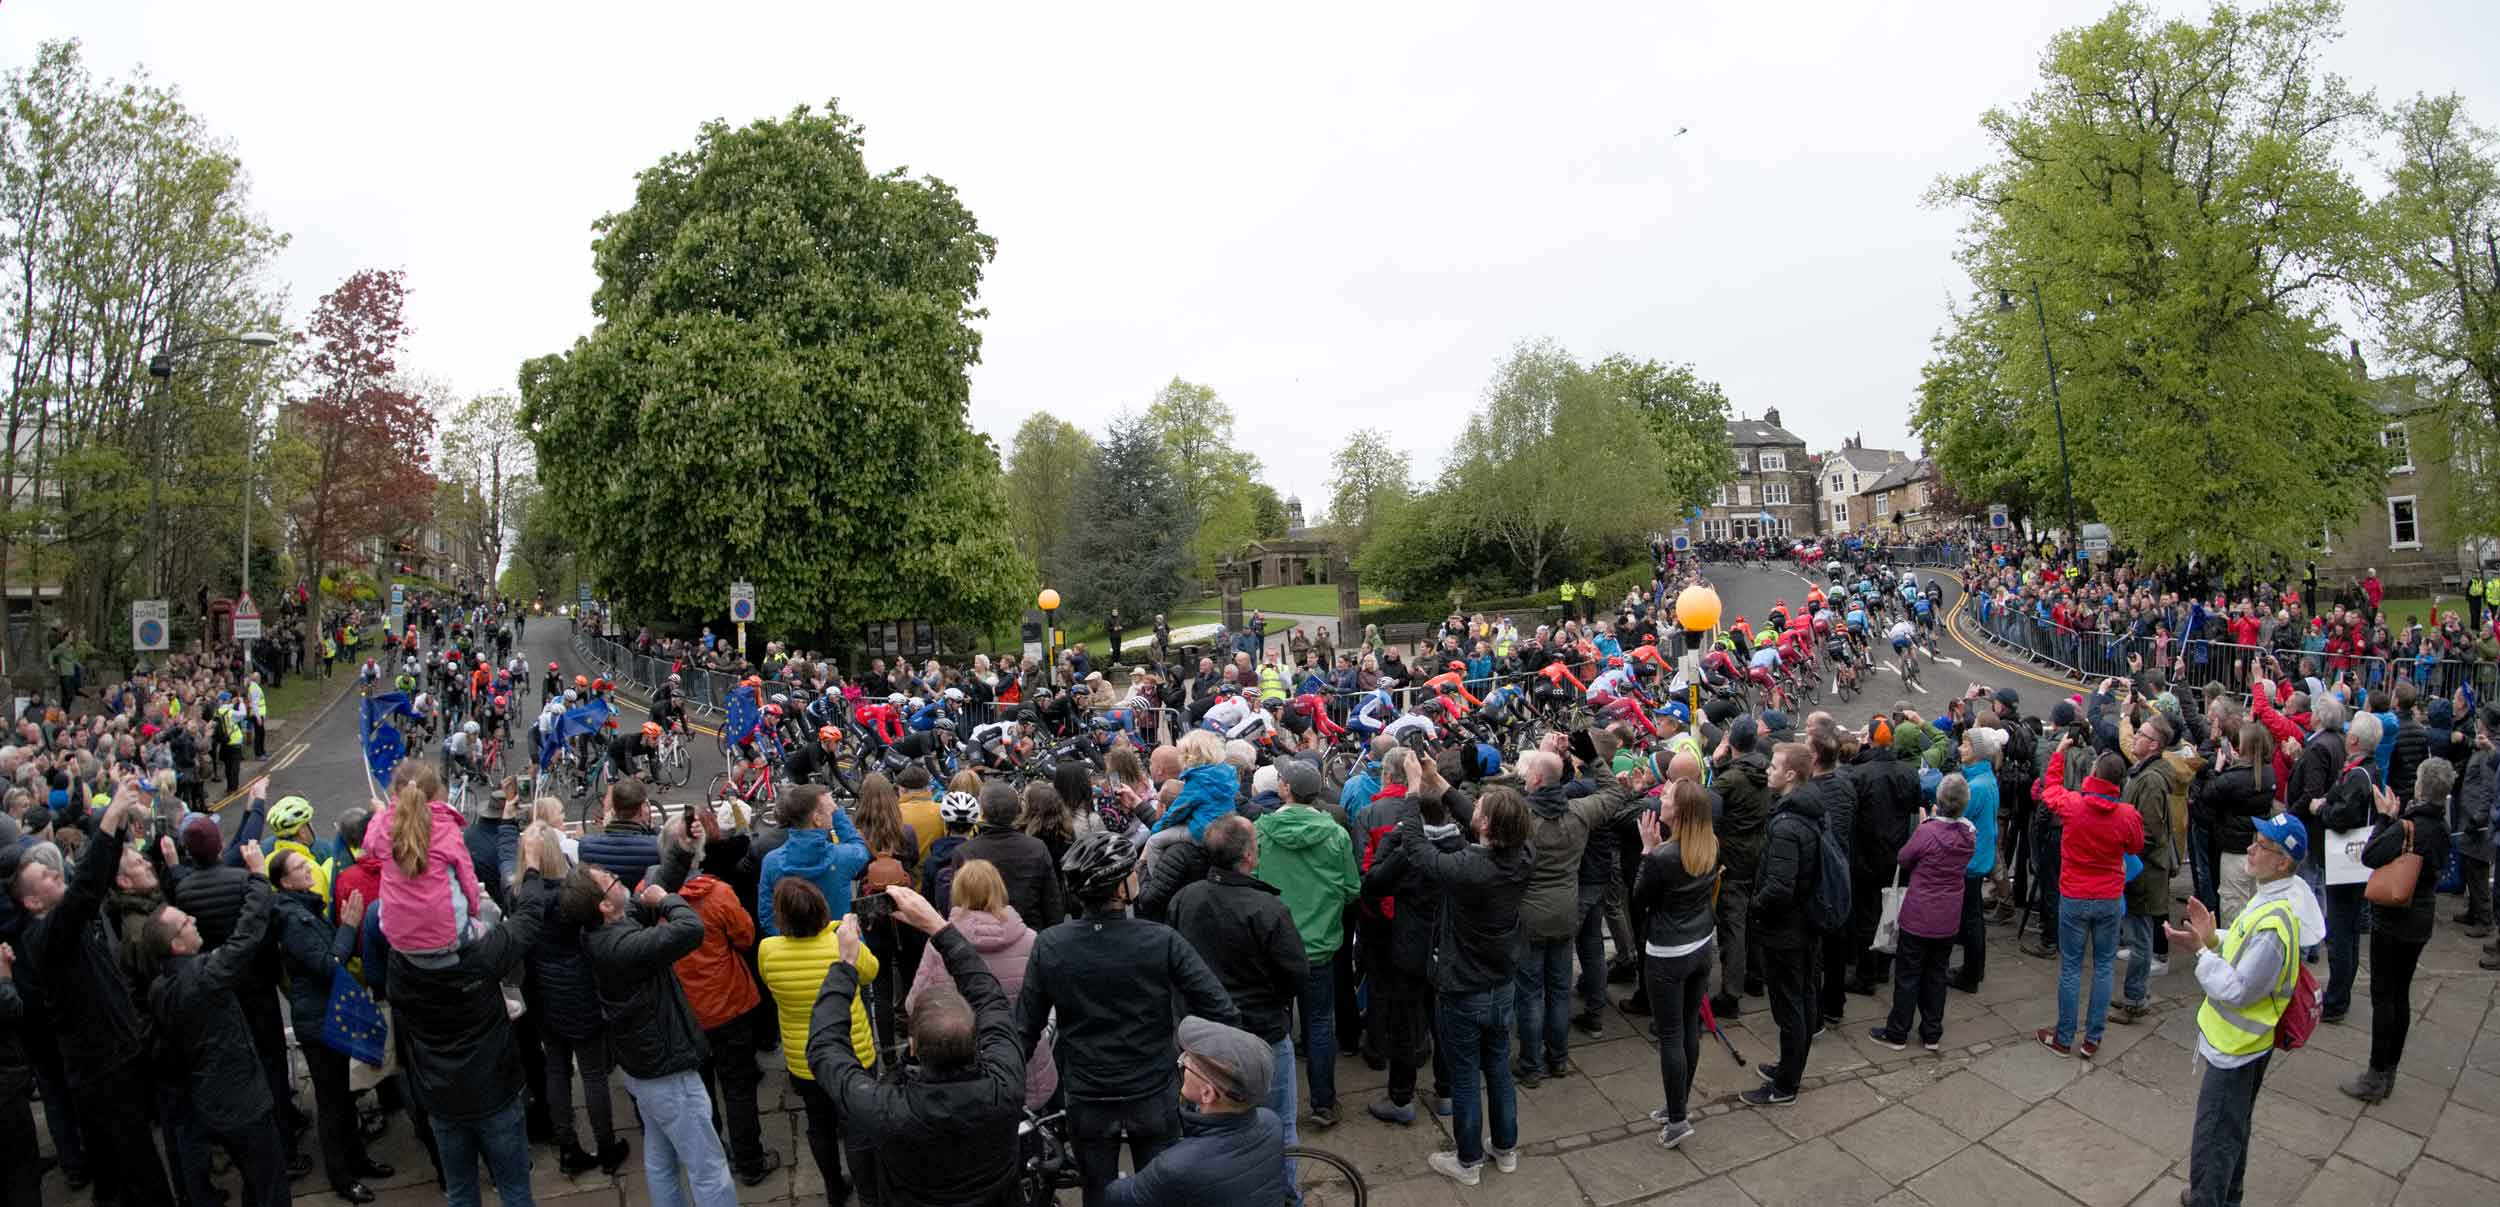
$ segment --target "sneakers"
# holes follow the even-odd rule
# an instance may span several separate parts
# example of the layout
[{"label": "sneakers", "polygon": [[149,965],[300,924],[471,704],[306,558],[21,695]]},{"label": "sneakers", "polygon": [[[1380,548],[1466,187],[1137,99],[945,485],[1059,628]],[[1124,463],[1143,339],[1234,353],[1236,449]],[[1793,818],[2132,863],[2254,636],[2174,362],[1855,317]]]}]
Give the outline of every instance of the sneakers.
[{"label": "sneakers", "polygon": [[1878,1026],[1868,1030],[1868,1037],[1878,1044],[1892,1051],[1898,1052],[1906,1049],[1908,1036],[1891,1033],[1886,1027]]},{"label": "sneakers", "polygon": [[2394,1073],[2365,1069],[2354,1078],[2339,1087],[2344,1094],[2366,1103],[2378,1103],[2385,1099],[2393,1088]]},{"label": "sneakers", "polygon": [[2169,968],[2169,960],[2156,956],[2150,963],[2148,972],[2151,976],[2158,977],[2167,975]]},{"label": "sneakers", "polygon": [[1522,1088],[1535,1088],[1542,1083],[1542,1071],[1532,1064],[1516,1064],[1513,1071],[1515,1084]]},{"label": "sneakers", "polygon": [[1658,1139],[1659,1145],[1670,1150],[1677,1147],[1695,1132],[1689,1121],[1671,1121],[1662,1124]]},{"label": "sneakers", "polygon": [[1740,1101],[1751,1107],[1785,1107],[1793,1105],[1798,1098],[1794,1092],[1783,1092],[1774,1085],[1766,1084],[1757,1088],[1745,1091],[1738,1096]]},{"label": "sneakers", "polygon": [[1477,1186],[1480,1182],[1480,1165],[1467,1165],[1462,1163],[1455,1152],[1437,1151],[1427,1156],[1427,1165],[1432,1171],[1440,1174],[1463,1186]]},{"label": "sneakers", "polygon": [[1516,1172],[1519,1159],[1517,1149],[1488,1148],[1488,1151],[1496,1168],[1501,1172],[1506,1174]]},{"label": "sneakers", "polygon": [[1981,990],[1981,982],[1958,974],[1947,977],[1947,984],[1952,990],[1967,994],[1975,994]]},{"label": "sneakers", "polygon": [[2075,1046],[2074,1051],[2076,1056],[2085,1060],[2090,1060],[2096,1055],[2100,1045],[2099,1041],[2091,1039],[2084,1039]]},{"label": "sneakers", "polygon": [[1308,1118],[1312,1125],[1322,1130],[1333,1128],[1339,1121],[1339,1111],[1335,1105],[1316,1107],[1309,1112]]},{"label": "sneakers", "polygon": [[1400,1125],[1412,1125],[1418,1115],[1413,1103],[1399,1104],[1385,1097],[1374,1100],[1367,1105],[1366,1112],[1373,1118],[1382,1122]]},{"label": "sneakers", "polygon": [[2020,953],[2034,958],[2047,959],[2057,958],[2057,949],[2052,945],[2028,938],[2019,945]]},{"label": "sneakers", "polygon": [[2111,1021],[2125,1025],[2133,1025],[2145,1017],[2150,1012],[2146,1005],[2137,1003],[2121,1002],[2110,1010],[2109,1016]]},{"label": "sneakers", "polygon": [[1432,1099],[1432,1111],[1437,1118],[1451,1118],[1454,1114],[1454,1104],[1451,1098],[1447,1096],[1437,1096]]},{"label": "sneakers", "polygon": [[1928,1053],[1939,1053],[1942,1047],[1941,1040],[1922,1040],[1921,1045],[1923,1050]]},{"label": "sneakers", "polygon": [[566,1177],[577,1176],[597,1166],[597,1158],[574,1143],[563,1145],[558,1154],[558,1168]]},{"label": "sneakers", "polygon": [[1602,1012],[1591,1011],[1574,1016],[1571,1021],[1573,1027],[1590,1038],[1603,1038],[1604,1029]]},{"label": "sneakers", "polygon": [[2044,1047],[2061,1056],[2071,1057],[2074,1052],[2072,1046],[2057,1039],[2053,1028],[2043,1027],[2035,1031],[2035,1039]]},{"label": "sneakers", "polygon": [[1665,1125],[1671,1122],[1668,1109],[1663,1106],[1648,1112],[1648,1120],[1654,1124]]}]

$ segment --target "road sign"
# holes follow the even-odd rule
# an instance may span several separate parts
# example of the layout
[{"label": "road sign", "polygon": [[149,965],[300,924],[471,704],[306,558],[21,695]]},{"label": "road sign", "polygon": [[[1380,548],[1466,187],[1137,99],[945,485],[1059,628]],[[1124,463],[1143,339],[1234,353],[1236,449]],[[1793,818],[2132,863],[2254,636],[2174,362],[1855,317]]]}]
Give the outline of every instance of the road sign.
[{"label": "road sign", "polygon": [[405,588],[403,584],[394,583],[391,587],[390,594],[390,604],[396,608],[404,604],[404,594]]},{"label": "road sign", "polygon": [[238,600],[232,617],[233,639],[240,641],[260,640],[262,634],[261,616],[256,604],[246,591]]},{"label": "road sign", "polygon": [[585,582],[578,585],[578,603],[585,608],[590,605],[593,597],[591,587]]},{"label": "road sign", "polygon": [[132,602],[132,645],[135,650],[163,651],[170,647],[169,600],[138,600]]},{"label": "road sign", "polygon": [[749,582],[733,582],[730,586],[729,616],[733,621],[742,624],[752,621],[755,617],[755,594],[753,584]]},{"label": "road sign", "polygon": [[1991,529],[2002,530],[2010,527],[2010,517],[2006,505],[1990,505],[1988,525]]},{"label": "road sign", "polygon": [[2106,524],[2092,523],[2081,526],[2081,548],[2086,554],[2098,555],[2108,551],[2112,542],[2110,529]]},{"label": "road sign", "polygon": [[403,632],[407,629],[406,610],[404,604],[395,602],[388,611],[387,631],[395,635]]},{"label": "road sign", "polygon": [[1688,534],[1679,531],[1673,538],[1672,543],[1673,549],[1680,553],[1688,551],[1690,547],[1690,538]]}]

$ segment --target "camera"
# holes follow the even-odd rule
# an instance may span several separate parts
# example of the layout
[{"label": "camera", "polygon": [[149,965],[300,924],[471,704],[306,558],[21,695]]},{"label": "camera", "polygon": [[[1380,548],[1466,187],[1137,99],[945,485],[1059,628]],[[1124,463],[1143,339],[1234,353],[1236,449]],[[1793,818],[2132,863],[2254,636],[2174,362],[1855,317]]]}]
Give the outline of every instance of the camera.
[{"label": "camera", "polygon": [[858,918],[860,927],[863,931],[878,924],[890,921],[893,911],[893,900],[882,892],[866,896],[856,897],[851,901],[851,911]]}]

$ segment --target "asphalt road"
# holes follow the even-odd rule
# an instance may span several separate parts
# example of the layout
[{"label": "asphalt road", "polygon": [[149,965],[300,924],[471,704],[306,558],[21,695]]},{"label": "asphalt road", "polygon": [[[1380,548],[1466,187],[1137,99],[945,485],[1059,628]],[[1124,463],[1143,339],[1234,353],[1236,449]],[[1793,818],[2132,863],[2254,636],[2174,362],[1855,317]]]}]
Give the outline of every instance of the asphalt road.
[{"label": "asphalt road", "polygon": [[[296,735],[274,751],[266,769],[271,779],[271,798],[300,793],[315,805],[317,831],[326,835],[339,817],[366,804],[372,792],[361,751],[358,697],[352,690],[305,733]],[[541,702],[535,685],[548,661],[558,661],[568,682],[574,673],[595,673],[572,650],[570,624],[562,617],[544,616],[531,619],[521,644],[533,672],[523,716],[533,718]],[[671,804],[699,799],[713,777],[724,768],[714,737],[698,732],[691,743],[694,765],[686,787],[661,790],[654,799]],[[648,713],[628,701],[620,701],[619,724],[639,726]],[[527,769],[527,753],[516,749],[507,757],[506,770],[517,773]],[[226,811],[230,830],[242,813],[240,801]],[[568,801],[568,812],[577,817],[583,812],[581,803]],[[439,757],[431,749],[424,757]]]}]

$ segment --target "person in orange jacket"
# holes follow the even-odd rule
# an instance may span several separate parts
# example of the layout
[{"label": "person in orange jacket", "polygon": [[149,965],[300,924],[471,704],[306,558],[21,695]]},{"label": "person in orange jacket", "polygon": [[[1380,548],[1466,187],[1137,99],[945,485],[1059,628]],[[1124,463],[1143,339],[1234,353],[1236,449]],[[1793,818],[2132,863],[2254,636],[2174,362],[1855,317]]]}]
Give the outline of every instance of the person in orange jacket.
[{"label": "person in orange jacket", "polygon": [[[703,943],[673,965],[697,1024],[704,1029],[709,1057],[703,1076],[726,1117],[731,1169],[746,1186],[759,1186],[781,1163],[780,1153],[763,1147],[757,1103],[758,1074],[751,1016],[761,1003],[761,993],[740,952],[752,950],[757,940],[755,922],[730,886],[710,874],[695,874],[684,883],[678,894],[703,920]],[[705,843],[720,836],[718,821],[700,804],[688,810],[700,818],[690,835],[686,813],[668,822],[662,840],[692,853],[692,864],[700,867]]]}]

